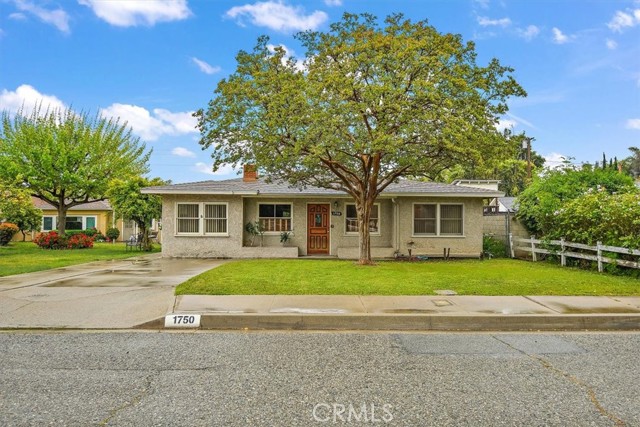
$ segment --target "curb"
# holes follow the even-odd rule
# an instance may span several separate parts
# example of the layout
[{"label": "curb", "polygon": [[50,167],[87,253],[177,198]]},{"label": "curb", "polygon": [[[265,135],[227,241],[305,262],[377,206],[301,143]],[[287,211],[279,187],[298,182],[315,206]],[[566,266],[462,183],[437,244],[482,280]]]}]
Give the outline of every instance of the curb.
[{"label": "curb", "polygon": [[[393,331],[535,331],[571,331],[596,330],[609,331],[613,330],[626,331],[640,330],[640,315],[617,314],[535,315],[492,315],[472,316],[450,315],[430,315],[350,314],[346,315],[320,314],[208,314],[201,314],[200,330],[332,330]],[[164,329],[164,318],[160,318],[137,326],[136,329]]]}]

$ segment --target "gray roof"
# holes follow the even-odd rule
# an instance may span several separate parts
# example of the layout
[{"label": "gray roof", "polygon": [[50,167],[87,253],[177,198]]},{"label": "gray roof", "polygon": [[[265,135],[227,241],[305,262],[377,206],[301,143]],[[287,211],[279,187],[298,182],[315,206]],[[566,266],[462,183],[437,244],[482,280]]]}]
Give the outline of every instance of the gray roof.
[{"label": "gray roof", "polygon": [[[276,182],[268,183],[262,179],[246,182],[241,178],[225,180],[214,180],[143,188],[142,193],[155,194],[188,194],[235,195],[294,196],[347,196],[345,192],[308,186],[302,189],[297,188],[282,182]],[[453,197],[477,197],[486,198],[499,197],[504,194],[489,189],[467,187],[441,183],[404,180],[391,184],[383,191],[382,196],[419,195]]]},{"label": "gray roof", "polygon": [[514,197],[502,197],[498,198],[498,200],[509,212],[517,212],[518,208],[516,202],[515,204],[516,198]]},{"label": "gray roof", "polygon": [[[95,201],[82,204],[71,207],[69,210],[86,210],[109,211],[113,210],[108,201],[104,200],[105,201]],[[35,207],[42,210],[58,210],[54,206],[36,197],[32,197],[32,201]]]}]

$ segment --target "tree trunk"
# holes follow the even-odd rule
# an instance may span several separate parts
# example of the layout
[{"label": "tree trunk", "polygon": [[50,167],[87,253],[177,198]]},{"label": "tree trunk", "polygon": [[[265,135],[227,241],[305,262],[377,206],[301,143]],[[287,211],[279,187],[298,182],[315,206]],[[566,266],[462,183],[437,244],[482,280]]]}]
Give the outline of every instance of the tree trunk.
[{"label": "tree trunk", "polygon": [[358,264],[363,265],[372,265],[370,234],[369,224],[372,207],[375,200],[372,196],[363,196],[355,199],[356,205],[359,235],[359,259]]},{"label": "tree trunk", "polygon": [[67,209],[63,202],[58,206],[58,210],[57,229],[59,234],[62,235],[65,233],[66,223]]},{"label": "tree trunk", "polygon": [[145,223],[138,223],[138,225],[141,231],[142,235],[142,240],[141,245],[143,250],[146,251],[151,251],[152,247],[149,238],[149,232],[148,228]]},{"label": "tree trunk", "polygon": [[26,240],[26,234],[24,230],[20,230],[22,234],[22,242],[25,242]]}]

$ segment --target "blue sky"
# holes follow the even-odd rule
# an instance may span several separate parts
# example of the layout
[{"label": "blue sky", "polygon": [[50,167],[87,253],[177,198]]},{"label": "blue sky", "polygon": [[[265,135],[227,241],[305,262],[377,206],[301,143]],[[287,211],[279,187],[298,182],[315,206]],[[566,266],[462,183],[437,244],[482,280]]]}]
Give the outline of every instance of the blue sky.
[{"label": "blue sky", "polygon": [[305,54],[291,35],[305,29],[326,30],[331,22],[339,20],[344,11],[354,13],[369,12],[381,18],[400,11],[413,20],[427,19],[441,32],[461,33],[465,40],[475,40],[480,65],[494,57],[515,68],[515,77],[528,93],[528,98],[513,100],[501,124],[535,137],[534,148],[552,162],[569,155],[578,163],[600,160],[605,150],[608,157],[628,157],[628,146],[640,146],[640,0],[550,1],[466,0],[462,1],[374,0],[275,0],[271,1],[183,0],[168,1],[140,0],[0,0],[0,109],[15,110],[23,103],[27,108],[39,99],[46,103],[122,117],[153,150],[150,175],[181,182],[228,178],[235,173],[228,168],[212,173],[209,151],[201,151],[191,112],[207,105],[218,81],[235,71],[235,55],[240,49],[252,50],[258,36],[267,33],[274,45],[283,45],[300,58]]}]

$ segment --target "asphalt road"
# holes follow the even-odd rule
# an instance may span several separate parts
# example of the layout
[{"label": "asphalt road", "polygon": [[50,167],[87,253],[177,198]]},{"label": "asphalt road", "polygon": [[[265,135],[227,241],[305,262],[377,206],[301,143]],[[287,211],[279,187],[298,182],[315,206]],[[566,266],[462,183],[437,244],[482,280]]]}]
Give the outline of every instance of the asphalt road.
[{"label": "asphalt road", "polygon": [[640,426],[640,333],[571,333],[559,334],[491,333],[481,334],[257,332],[0,332],[0,426],[87,425],[141,426],[312,426],[335,425],[465,426]]}]

